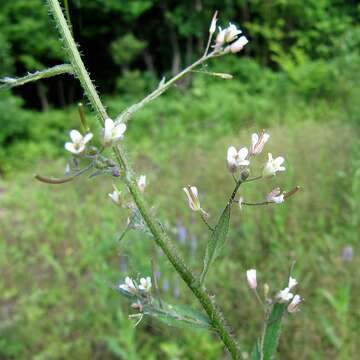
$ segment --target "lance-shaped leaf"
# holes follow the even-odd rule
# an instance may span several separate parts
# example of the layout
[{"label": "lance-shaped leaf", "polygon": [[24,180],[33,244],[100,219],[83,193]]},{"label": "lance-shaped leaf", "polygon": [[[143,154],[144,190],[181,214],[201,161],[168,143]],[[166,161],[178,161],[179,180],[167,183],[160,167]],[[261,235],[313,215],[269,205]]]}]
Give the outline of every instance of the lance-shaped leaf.
[{"label": "lance-shaped leaf", "polygon": [[251,360],[272,360],[274,357],[278,346],[281,330],[281,326],[284,313],[286,308],[286,304],[276,303],[273,307],[271,311],[266,320],[265,328],[264,333],[262,339],[257,341],[251,354]]},{"label": "lance-shaped leaf", "polygon": [[180,305],[175,305],[163,304],[163,308],[151,305],[144,306],[143,313],[146,315],[154,317],[159,320],[170,326],[175,326],[179,327],[190,326],[194,328],[210,329],[211,325],[210,321],[208,317],[202,313],[188,307]]},{"label": "lance-shaped leaf", "polygon": [[200,282],[203,283],[210,267],[213,261],[216,259],[225,243],[229,227],[229,223],[231,210],[231,206],[228,204],[223,211],[215,228],[211,235],[207,245],[204,260],[204,265],[202,273]]}]

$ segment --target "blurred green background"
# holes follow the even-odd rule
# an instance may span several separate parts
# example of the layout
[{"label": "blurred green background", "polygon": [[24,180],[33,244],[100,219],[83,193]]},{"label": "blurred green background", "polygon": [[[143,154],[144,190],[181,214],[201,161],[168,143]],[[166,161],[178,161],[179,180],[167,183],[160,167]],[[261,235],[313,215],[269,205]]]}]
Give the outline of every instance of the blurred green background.
[{"label": "blurred green background", "polygon": [[[74,35],[112,117],[156,87],[163,75],[168,78],[200,56],[206,42],[209,22],[215,9],[220,10],[220,26],[232,21],[245,30],[250,42],[242,53],[211,61],[203,71],[232,73],[234,80],[225,80],[195,73],[138,113],[130,123],[125,141],[137,171],[148,176],[147,198],[161,216],[179,250],[196,271],[200,271],[208,232],[189,210],[181,187],[190,183],[199,186],[203,207],[216,219],[233,185],[224,163],[228,145],[249,146],[251,132],[265,128],[272,135],[264,153],[254,165],[254,175],[266,158],[266,151],[285,156],[287,171],[264,183],[250,183],[240,192],[247,200],[261,200],[276,184],[288,189],[299,184],[303,190],[282,206],[247,209],[233,213],[227,249],[211,271],[208,282],[238,336],[245,352],[250,349],[261,329],[262,313],[244,282],[245,269],[258,268],[260,284],[267,282],[273,291],[280,289],[292,260],[296,260],[295,274],[300,283],[299,290],[306,300],[300,313],[286,319],[280,346],[280,359],[355,359],[358,355],[360,319],[358,270],[360,264],[358,255],[360,195],[360,8],[356,1],[320,0],[184,0],[180,1],[140,0],[127,1],[109,0],[68,0]],[[58,188],[36,183],[32,173],[62,176],[68,157],[63,148],[70,129],[80,127],[76,104],[84,99],[76,80],[68,76],[61,76],[0,93],[0,359],[227,359],[220,342],[208,332],[167,327],[147,318],[136,327],[128,318],[129,306],[112,287],[129,274],[134,277],[150,274],[150,257],[155,258],[160,272],[159,282],[163,297],[169,302],[199,306],[148,236],[131,231],[120,244],[117,238],[125,227],[127,214],[115,208],[106,194],[112,190],[111,177],[82,178]],[[65,57],[43,0],[3,0],[0,15],[0,76],[18,76],[64,62]],[[100,130],[90,110],[86,115],[95,134]]]}]

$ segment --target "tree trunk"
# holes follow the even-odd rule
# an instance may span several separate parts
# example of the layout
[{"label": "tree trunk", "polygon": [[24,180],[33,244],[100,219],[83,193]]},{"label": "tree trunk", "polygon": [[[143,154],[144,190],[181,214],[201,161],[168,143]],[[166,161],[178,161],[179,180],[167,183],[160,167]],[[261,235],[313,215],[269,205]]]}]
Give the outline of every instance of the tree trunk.
[{"label": "tree trunk", "polygon": [[49,107],[49,105],[46,93],[46,87],[41,82],[37,82],[37,91],[41,106],[42,111],[48,111]]}]

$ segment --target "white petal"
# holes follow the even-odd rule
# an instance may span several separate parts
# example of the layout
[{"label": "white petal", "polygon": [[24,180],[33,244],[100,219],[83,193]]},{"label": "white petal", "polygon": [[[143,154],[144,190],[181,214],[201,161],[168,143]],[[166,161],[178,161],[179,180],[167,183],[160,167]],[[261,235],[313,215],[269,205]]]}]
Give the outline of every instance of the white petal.
[{"label": "white petal", "polygon": [[111,141],[112,137],[112,131],[114,127],[114,123],[112,119],[108,118],[106,120],[105,118],[104,129],[104,138],[105,142],[107,142]]},{"label": "white petal", "polygon": [[197,187],[193,186],[191,186],[191,190],[195,198],[198,198],[198,191]]},{"label": "white petal", "polygon": [[268,133],[264,133],[263,136],[263,142],[265,143],[269,140],[270,136]]},{"label": "white petal", "polygon": [[243,160],[247,157],[248,153],[248,149],[245,147],[241,148],[238,152],[238,155],[241,160]]},{"label": "white petal", "polygon": [[116,124],[115,131],[115,138],[119,138],[123,136],[123,135],[126,130],[126,124],[122,123],[121,123],[117,125]]},{"label": "white petal", "polygon": [[282,157],[280,156],[274,159],[274,164],[275,162],[276,166],[279,166],[286,160]]},{"label": "white petal", "polygon": [[75,148],[73,143],[69,142],[66,142],[64,146],[66,150],[72,153],[76,154],[77,152],[77,150]]},{"label": "white petal", "polygon": [[93,134],[91,133],[89,133],[85,135],[83,139],[84,144],[85,144],[90,141],[93,137]]},{"label": "white petal", "polygon": [[250,163],[250,161],[248,160],[243,160],[237,164],[244,166],[248,166]]},{"label": "white petal", "polygon": [[257,133],[253,133],[251,137],[252,146],[253,146],[257,143],[259,138]]},{"label": "white petal", "polygon": [[273,160],[272,154],[270,153],[268,153],[268,160],[269,162]]},{"label": "white petal", "polygon": [[227,154],[227,161],[231,163],[233,162],[236,155],[237,155],[237,151],[235,147],[234,146],[230,146],[228,149]]},{"label": "white petal", "polygon": [[277,169],[277,171],[284,171],[287,169],[285,167],[281,166],[280,165]]},{"label": "white petal", "polygon": [[77,143],[82,141],[83,137],[79,131],[77,130],[71,130],[70,133],[70,137],[72,141],[72,142]]}]

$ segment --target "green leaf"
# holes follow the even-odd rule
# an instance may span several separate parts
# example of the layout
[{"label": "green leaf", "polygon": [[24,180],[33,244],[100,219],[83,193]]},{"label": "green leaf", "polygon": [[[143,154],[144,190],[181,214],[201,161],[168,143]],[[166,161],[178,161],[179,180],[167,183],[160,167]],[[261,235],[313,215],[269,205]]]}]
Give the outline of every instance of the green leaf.
[{"label": "green leaf", "polygon": [[215,259],[216,259],[225,243],[227,234],[228,233],[231,208],[230,204],[228,204],[221,215],[217,224],[207,244],[204,260],[204,267],[201,276],[201,283],[203,283],[210,266]]},{"label": "green leaf", "polygon": [[277,349],[281,330],[281,326],[283,315],[287,304],[276,303],[273,307],[271,312],[268,317],[266,321],[266,325],[263,342],[263,360],[271,360],[275,354]]},{"label": "green leaf", "polygon": [[170,326],[175,326],[179,327],[188,326],[205,329],[211,328],[211,324],[208,317],[202,313],[188,307],[180,305],[173,305],[163,304],[166,305],[162,308],[151,306],[144,306],[143,312],[147,315],[152,316]]},{"label": "green leaf", "polygon": [[260,344],[259,340],[257,340],[254,347],[250,357],[250,360],[261,360],[261,351]]}]

